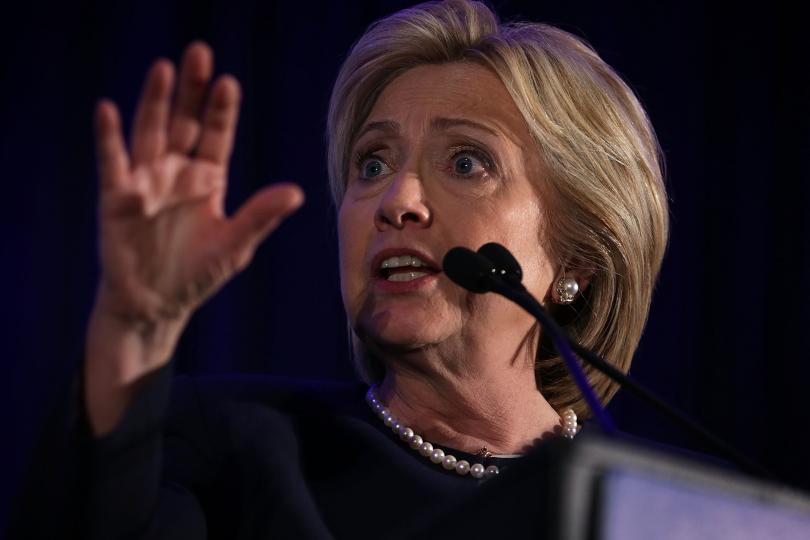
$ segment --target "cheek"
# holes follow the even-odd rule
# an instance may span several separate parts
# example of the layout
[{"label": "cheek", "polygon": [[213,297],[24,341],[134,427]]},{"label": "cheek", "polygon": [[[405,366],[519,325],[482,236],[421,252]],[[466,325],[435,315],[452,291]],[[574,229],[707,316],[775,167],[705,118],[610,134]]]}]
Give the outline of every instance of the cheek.
[{"label": "cheek", "polygon": [[347,212],[344,210],[344,206],[342,204],[339,210],[337,223],[338,229],[338,245],[339,267],[342,284],[348,259],[350,258],[350,254],[348,250],[352,250],[353,243],[349,241],[351,228],[348,222]]},{"label": "cheek", "polygon": [[543,300],[547,292],[554,274],[554,264],[550,257],[547,243],[545,242],[541,223],[534,228],[535,234],[525,234],[519,246],[516,246],[516,256],[523,268],[524,277],[523,282],[529,291],[539,300]]},{"label": "cheek", "polygon": [[338,233],[339,263],[341,294],[347,315],[352,319],[356,313],[362,300],[364,262],[366,257],[368,232],[366,222],[357,206],[344,201],[341,205],[338,215]]},{"label": "cheek", "polygon": [[518,261],[523,271],[523,284],[535,295],[542,299],[553,273],[553,265],[548,254],[547,246],[544,240],[544,219],[542,205],[533,197],[525,199],[531,203],[511,206],[509,210],[501,211],[495,223],[498,223],[498,236],[503,239],[501,243],[509,249]]}]

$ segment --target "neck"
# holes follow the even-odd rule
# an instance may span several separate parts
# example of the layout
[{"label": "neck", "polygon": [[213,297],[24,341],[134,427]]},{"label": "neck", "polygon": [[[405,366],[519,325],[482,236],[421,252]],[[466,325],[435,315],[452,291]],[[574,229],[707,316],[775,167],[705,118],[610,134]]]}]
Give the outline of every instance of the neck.
[{"label": "neck", "polygon": [[[379,398],[395,416],[429,441],[474,454],[483,447],[495,454],[512,454],[524,452],[543,437],[559,431],[560,417],[537,389],[532,362],[520,351],[505,358],[497,358],[492,351],[480,351],[466,346],[463,363],[452,361],[459,359],[454,355],[447,356],[447,351],[435,350],[413,352],[386,359],[386,374],[377,392]],[[484,353],[491,353],[488,358],[484,359]],[[530,345],[528,339],[522,345]]]}]

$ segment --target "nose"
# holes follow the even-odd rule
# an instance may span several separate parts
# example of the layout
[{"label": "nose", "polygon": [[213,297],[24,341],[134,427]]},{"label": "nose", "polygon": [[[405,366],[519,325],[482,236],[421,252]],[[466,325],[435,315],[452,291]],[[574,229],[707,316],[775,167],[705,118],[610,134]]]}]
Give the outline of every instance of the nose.
[{"label": "nose", "polygon": [[432,220],[432,213],[425,199],[424,185],[418,176],[411,172],[407,173],[403,172],[393,178],[382,195],[375,217],[375,225],[380,232],[389,228],[402,229],[409,223],[420,228],[428,227]]}]

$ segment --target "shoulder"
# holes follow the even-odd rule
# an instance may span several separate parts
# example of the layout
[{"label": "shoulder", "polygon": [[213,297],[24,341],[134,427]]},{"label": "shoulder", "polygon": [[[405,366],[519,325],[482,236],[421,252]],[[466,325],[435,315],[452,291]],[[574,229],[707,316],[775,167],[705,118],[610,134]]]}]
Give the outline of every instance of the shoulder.
[{"label": "shoulder", "polygon": [[363,414],[365,388],[362,383],[350,381],[330,381],[298,379],[260,374],[226,373],[228,374],[177,375],[172,382],[171,397],[164,432],[173,448],[181,447],[181,453],[192,447],[195,453],[205,455],[210,463],[219,463],[228,456],[240,456],[237,461],[246,463],[265,462],[269,456],[282,463],[297,459],[301,448],[308,442],[323,442],[323,433],[332,433],[340,426],[351,424]]},{"label": "shoulder", "polygon": [[215,374],[177,375],[174,380],[172,390],[172,400],[175,404],[196,401],[198,406],[202,403],[231,402],[254,403],[278,409],[289,410],[323,409],[338,410],[357,403],[366,390],[366,386],[358,381],[322,380],[293,378],[266,374],[223,373]]}]

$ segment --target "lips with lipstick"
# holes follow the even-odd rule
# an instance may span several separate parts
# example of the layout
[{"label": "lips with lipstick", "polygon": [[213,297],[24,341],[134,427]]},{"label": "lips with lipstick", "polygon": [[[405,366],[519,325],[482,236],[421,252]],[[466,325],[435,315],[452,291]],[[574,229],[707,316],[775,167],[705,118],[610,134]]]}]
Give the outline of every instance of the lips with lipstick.
[{"label": "lips with lipstick", "polygon": [[383,279],[390,282],[403,282],[412,281],[430,275],[438,273],[439,269],[435,267],[432,263],[428,262],[417,256],[409,254],[402,254],[404,255],[390,256],[385,258],[380,261],[378,269],[378,275]]}]

